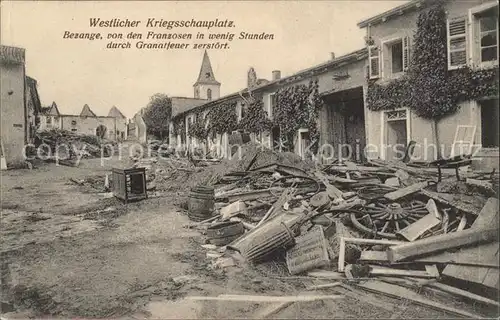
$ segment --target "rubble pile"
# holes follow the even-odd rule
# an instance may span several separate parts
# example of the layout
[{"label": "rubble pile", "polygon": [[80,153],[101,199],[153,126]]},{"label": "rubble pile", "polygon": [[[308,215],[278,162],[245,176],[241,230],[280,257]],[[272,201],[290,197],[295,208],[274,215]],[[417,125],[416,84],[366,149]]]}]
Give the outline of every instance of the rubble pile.
[{"label": "rubble pile", "polygon": [[[499,303],[491,294],[498,292],[499,285],[498,268],[498,174],[494,172],[480,173],[469,171],[467,166],[448,167],[431,163],[418,164],[372,160],[362,165],[347,161],[315,166],[286,154],[277,154],[268,150],[250,152],[245,157],[205,167],[196,176],[204,174],[206,179],[195,180],[207,190],[202,197],[192,191],[188,201],[190,210],[206,213],[203,221],[196,220],[185,227],[199,229],[206,238],[207,257],[213,260],[214,267],[223,268],[237,265],[244,262],[256,265],[271,261],[286,263],[290,276],[305,276],[325,283],[308,288],[312,290],[355,288],[410,300],[420,304],[462,316],[473,316],[466,311],[435,302],[410,289],[423,288],[449,293],[488,306],[498,307]],[[207,186],[213,186],[213,197],[209,196]]]},{"label": "rubble pile", "polygon": [[110,145],[112,142],[99,138],[93,135],[86,135],[78,134],[64,130],[54,129],[38,132],[35,138],[36,143],[34,144],[38,147],[42,145],[47,145],[51,147],[49,151],[47,147],[39,149],[48,156],[53,156],[57,155],[60,159],[85,158],[97,157],[101,156],[101,152],[107,152],[109,148],[102,148],[103,145]]}]

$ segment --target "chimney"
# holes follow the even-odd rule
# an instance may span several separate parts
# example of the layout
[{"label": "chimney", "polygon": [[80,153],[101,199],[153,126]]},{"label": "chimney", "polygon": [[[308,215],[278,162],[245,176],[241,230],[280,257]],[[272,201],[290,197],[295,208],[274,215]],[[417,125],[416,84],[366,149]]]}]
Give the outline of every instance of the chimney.
[{"label": "chimney", "polygon": [[275,80],[279,80],[281,77],[281,71],[277,70],[273,70],[275,71],[272,71],[272,78],[273,82]]},{"label": "chimney", "polygon": [[335,58],[335,53],[333,52],[329,53],[331,54],[331,60],[334,60]]}]

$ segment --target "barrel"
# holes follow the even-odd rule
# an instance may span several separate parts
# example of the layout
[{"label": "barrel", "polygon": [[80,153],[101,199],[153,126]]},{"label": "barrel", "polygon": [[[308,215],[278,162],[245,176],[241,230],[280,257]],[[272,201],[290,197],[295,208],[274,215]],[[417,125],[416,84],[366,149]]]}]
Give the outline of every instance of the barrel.
[{"label": "barrel", "polygon": [[190,220],[199,222],[207,219],[211,217],[214,209],[215,196],[214,195],[214,188],[207,186],[199,186],[192,188],[188,199],[188,216]]}]

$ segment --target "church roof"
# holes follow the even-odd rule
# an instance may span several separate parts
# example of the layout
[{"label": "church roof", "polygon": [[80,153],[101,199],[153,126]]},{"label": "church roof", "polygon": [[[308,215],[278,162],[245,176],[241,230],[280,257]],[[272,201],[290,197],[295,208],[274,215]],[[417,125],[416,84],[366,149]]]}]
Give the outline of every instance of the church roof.
[{"label": "church roof", "polygon": [[126,118],[120,110],[115,106],[113,106],[110,110],[108,114],[109,117],[121,118],[125,119]]},{"label": "church roof", "polygon": [[86,103],[83,107],[82,112],[81,110],[80,116],[85,116],[96,117],[96,115],[90,108]]},{"label": "church roof", "polygon": [[193,85],[202,84],[211,84],[220,85],[220,81],[219,83],[215,78],[210,61],[207,51],[205,50],[199,75],[197,80],[195,84]]}]

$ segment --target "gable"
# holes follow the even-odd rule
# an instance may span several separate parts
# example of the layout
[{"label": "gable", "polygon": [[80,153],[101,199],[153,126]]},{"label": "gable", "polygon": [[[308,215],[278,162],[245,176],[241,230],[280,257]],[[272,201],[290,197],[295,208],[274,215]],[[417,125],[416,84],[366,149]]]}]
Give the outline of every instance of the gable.
[{"label": "gable", "polygon": [[90,108],[87,104],[85,104],[80,114],[80,116],[82,116],[95,117],[96,115]]},{"label": "gable", "polygon": [[126,118],[120,110],[115,106],[113,106],[110,110],[108,114],[109,117],[112,117],[126,119]]}]

